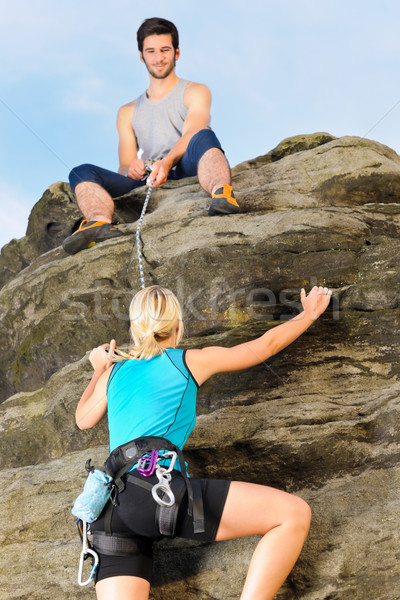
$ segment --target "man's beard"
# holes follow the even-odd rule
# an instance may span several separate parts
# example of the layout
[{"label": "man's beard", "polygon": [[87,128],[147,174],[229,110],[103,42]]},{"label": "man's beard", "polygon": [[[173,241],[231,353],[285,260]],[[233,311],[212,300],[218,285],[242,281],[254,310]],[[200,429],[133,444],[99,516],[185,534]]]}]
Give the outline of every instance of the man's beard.
[{"label": "man's beard", "polygon": [[176,65],[176,61],[175,58],[173,62],[165,72],[161,74],[157,72],[152,70],[152,68],[148,66],[148,65],[145,60],[144,63],[149,73],[153,78],[158,79],[163,79],[168,77],[174,69]]}]

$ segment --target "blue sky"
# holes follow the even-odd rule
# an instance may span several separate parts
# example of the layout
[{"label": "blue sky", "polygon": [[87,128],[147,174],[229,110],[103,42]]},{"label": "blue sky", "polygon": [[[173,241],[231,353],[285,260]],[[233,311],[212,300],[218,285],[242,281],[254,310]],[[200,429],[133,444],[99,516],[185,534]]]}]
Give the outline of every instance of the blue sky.
[{"label": "blue sky", "polygon": [[177,64],[177,75],[207,84],[213,93],[212,125],[222,143],[232,166],[244,160],[266,153],[288,136],[325,130],[336,136],[350,135],[365,136],[383,143],[399,151],[400,91],[399,68],[400,46],[400,5],[392,0],[253,0],[153,1],[149,4],[132,0],[70,0],[62,4],[51,0],[15,0],[3,4],[0,23],[0,44],[2,60],[0,64],[0,198],[1,214],[0,247],[12,238],[24,236],[30,210],[48,186],[59,180],[66,181],[70,168],[86,161],[113,169],[118,168],[115,120],[118,108],[143,92],[147,85],[146,69],[137,57],[136,30],[144,18],[160,15],[175,22],[180,32],[181,57]]}]

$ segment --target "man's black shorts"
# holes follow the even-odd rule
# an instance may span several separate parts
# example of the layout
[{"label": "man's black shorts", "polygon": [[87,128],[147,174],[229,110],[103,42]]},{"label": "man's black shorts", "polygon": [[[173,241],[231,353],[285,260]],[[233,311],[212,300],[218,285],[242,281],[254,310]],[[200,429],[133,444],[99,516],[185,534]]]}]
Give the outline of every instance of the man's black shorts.
[{"label": "man's black shorts", "polygon": [[[112,519],[112,533],[116,535],[121,534],[138,542],[141,551],[136,554],[128,556],[107,555],[96,550],[99,555],[99,565],[96,576],[96,582],[109,577],[124,575],[141,577],[151,582],[153,555],[152,547],[154,541],[162,539],[157,530],[156,515],[157,504],[149,491],[127,481],[125,490],[118,495],[118,504],[114,509]],[[205,523],[205,532],[198,534],[193,533],[193,522],[187,511],[187,491],[181,505],[177,522],[176,537],[208,542],[214,541],[216,536],[222,514],[229,489],[230,482],[223,480],[199,479],[202,491]],[[104,532],[104,511],[98,520],[91,525],[91,530],[97,532]],[[145,479],[153,484],[158,482],[156,475]],[[141,477],[135,470],[130,475]],[[174,475],[182,477],[175,470]]]}]

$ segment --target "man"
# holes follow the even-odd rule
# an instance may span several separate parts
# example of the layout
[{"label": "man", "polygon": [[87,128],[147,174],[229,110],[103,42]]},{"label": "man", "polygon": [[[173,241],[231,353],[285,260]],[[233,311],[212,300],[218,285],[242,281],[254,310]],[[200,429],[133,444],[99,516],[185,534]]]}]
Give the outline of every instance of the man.
[{"label": "man", "polygon": [[[211,95],[207,86],[178,78],[175,72],[176,61],[180,55],[178,32],[174,24],[162,18],[152,18],[144,21],[137,33],[137,37],[140,59],[147,68],[150,82],[147,90],[135,100],[121,107],[118,113],[117,126],[119,137],[119,169],[117,173],[92,165],[85,164],[73,169],[69,177],[72,188],[76,195],[78,205],[85,218],[78,230],[64,241],[63,247],[66,252],[73,254],[94,244],[123,234],[112,224],[114,209],[114,199],[152,181],[155,187],[163,185],[167,180],[197,175],[201,186],[212,198],[209,215],[233,214],[240,210],[232,190],[230,168],[217,138],[209,126],[210,118]],[[152,170],[149,176],[145,163],[152,162]]]}]

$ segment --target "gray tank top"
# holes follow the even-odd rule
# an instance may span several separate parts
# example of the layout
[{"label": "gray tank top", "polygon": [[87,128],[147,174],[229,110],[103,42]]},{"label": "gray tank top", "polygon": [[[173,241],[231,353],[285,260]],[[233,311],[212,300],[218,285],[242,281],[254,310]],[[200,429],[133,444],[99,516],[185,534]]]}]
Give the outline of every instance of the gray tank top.
[{"label": "gray tank top", "polygon": [[132,126],[136,136],[138,151],[138,158],[145,160],[158,160],[164,158],[182,135],[182,129],[187,113],[187,109],[184,104],[183,98],[188,82],[187,80],[179,79],[176,85],[167,96],[156,102],[151,102],[147,97],[146,92],[136,99],[132,120]]}]

